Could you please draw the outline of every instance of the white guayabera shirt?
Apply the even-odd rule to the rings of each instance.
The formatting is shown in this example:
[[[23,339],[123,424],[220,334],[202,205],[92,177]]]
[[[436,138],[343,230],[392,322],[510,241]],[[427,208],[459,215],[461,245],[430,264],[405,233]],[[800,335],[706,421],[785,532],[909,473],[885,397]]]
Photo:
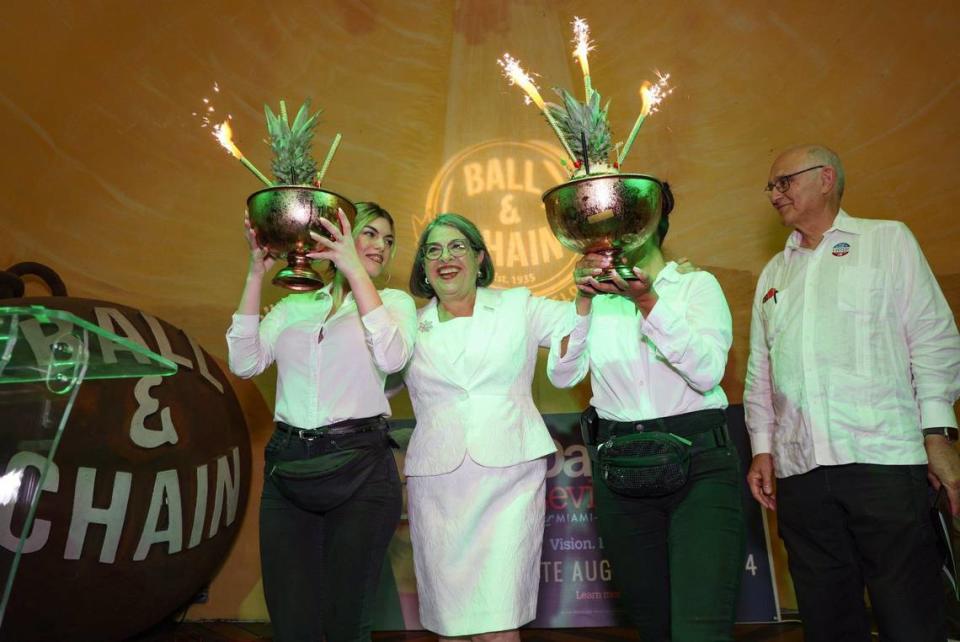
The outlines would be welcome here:
[[[719,384],[723,376],[732,339],[731,314],[719,284],[713,275],[703,271],[679,274],[676,263],[670,262],[661,270],[653,284],[659,300],[645,319],[628,298],[615,295],[597,295],[592,301],[589,330],[585,331],[584,322],[571,334],[567,352],[562,359],[551,353],[548,365],[549,378],[557,387],[570,387],[582,380],[590,370],[593,395],[591,402],[600,417],[617,421],[638,421],[710,409],[726,409],[727,399]]]
[[[348,419],[390,414],[390,407],[384,391],[386,375],[402,370],[412,354],[416,327],[416,308],[413,300],[406,292],[390,289],[379,290],[383,305],[360,317],[353,295],[348,293],[336,313],[327,320],[332,304],[328,286],[321,291],[289,295],[281,300],[261,321],[258,315],[235,314],[227,335],[230,370],[242,378],[252,378],[277,361],[278,373],[275,418],[298,428],[315,428]]]
[[[745,395],[746,419],[754,453],[773,453],[777,477],[802,474],[820,465],[859,463],[888,464],[926,464],[921,428],[957,426],[953,405],[960,392],[960,341],[953,315],[913,235],[902,222],[853,218],[842,209],[816,249],[801,248],[799,232],[792,233],[783,252],[774,257],[761,273],[754,299]]]

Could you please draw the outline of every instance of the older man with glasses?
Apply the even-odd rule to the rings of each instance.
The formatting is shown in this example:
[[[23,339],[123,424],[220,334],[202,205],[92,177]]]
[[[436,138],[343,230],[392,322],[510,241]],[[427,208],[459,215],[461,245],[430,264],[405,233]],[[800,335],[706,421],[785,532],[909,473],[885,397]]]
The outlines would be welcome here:
[[[840,208],[845,176],[838,155],[823,146],[809,145],[788,149],[774,161],[766,190],[784,225],[793,228],[785,248],[762,271],[754,300],[745,396],[746,417],[754,455],[747,479],[753,495],[765,507],[776,510],[808,642],[870,640],[870,623],[862,593],[867,589],[882,641],[943,642],[946,638],[944,593],[938,573],[942,561],[928,510],[928,482],[945,494],[954,515],[960,513],[960,460],[952,442],[957,439],[957,420],[952,406],[960,394],[960,337],[951,311],[913,235],[902,222],[853,218]]]

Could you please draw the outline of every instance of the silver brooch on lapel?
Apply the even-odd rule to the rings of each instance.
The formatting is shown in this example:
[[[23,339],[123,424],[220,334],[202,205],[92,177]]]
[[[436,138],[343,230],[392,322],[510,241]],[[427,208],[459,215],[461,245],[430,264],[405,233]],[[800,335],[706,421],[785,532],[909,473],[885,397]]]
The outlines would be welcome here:
[[[418,328],[421,333],[427,332],[431,330],[433,326],[432,322],[428,320],[420,321]]]

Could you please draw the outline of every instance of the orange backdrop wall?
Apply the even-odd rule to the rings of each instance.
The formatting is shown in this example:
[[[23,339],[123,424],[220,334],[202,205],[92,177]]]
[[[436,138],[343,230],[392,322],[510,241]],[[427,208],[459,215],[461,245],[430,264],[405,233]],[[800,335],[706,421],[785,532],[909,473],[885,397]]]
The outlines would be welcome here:
[[[532,0],[366,0],[262,3],[244,0],[146,2],[76,0],[9,4],[0,23],[0,120],[4,143],[0,157],[0,270],[19,261],[40,261],[58,270],[74,296],[109,300],[140,308],[183,328],[212,353],[225,358],[224,332],[242,289],[247,259],[242,233],[243,201],[260,184],[218,147],[199,117],[209,97],[218,117],[230,112],[240,148],[265,171],[270,167],[262,116],[263,102],[296,104],[309,95],[324,110],[315,147],[320,158],[337,131],[344,138],[324,185],[355,200],[376,200],[397,218],[399,250],[390,287],[405,287],[418,229],[441,208],[462,213],[480,223],[492,245],[502,286],[525,285],[550,296],[570,296],[566,279],[573,257],[550,242],[538,193],[561,180],[559,147],[543,120],[501,76],[495,60],[507,50],[540,75],[538,82],[549,101],[553,85],[582,91],[581,73],[570,53],[570,22],[575,15],[588,19],[597,48],[590,55],[594,87],[608,100],[615,140],[625,139],[640,107],[639,84],[657,69],[670,73],[676,91],[646,123],[623,169],[656,175],[671,182],[677,201],[666,249],[717,273],[734,312],[735,340],[725,384],[732,403],[742,400],[750,305],[756,275],[787,237],[761,191],[776,150],[800,142],[823,142],[837,149],[848,170],[845,208],[855,216],[904,219],[916,234],[955,311],[960,309],[960,228],[955,209],[960,199],[960,3],[934,0],[839,3],[826,0],[591,2]],[[257,581],[255,502],[248,510],[244,534],[211,591],[210,603],[191,609],[191,617],[264,617]],[[587,387],[556,392],[539,373],[535,395],[544,413],[580,410],[590,397]],[[255,447],[269,430],[274,380],[268,375],[255,382],[267,404],[248,386],[241,395],[256,424]],[[396,416],[412,416],[403,393],[394,402]],[[783,604],[793,605],[788,582],[780,583]],[[32,282],[27,294],[46,293]],[[272,288],[265,304],[283,294]]]

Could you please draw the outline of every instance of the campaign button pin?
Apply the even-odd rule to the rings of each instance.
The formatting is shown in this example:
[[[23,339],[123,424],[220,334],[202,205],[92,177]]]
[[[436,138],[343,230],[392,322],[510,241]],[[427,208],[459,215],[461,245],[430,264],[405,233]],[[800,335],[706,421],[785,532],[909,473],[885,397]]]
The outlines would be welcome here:
[[[849,253],[850,249],[850,245],[845,242],[839,242],[833,246],[832,251],[833,256],[841,257]]]

